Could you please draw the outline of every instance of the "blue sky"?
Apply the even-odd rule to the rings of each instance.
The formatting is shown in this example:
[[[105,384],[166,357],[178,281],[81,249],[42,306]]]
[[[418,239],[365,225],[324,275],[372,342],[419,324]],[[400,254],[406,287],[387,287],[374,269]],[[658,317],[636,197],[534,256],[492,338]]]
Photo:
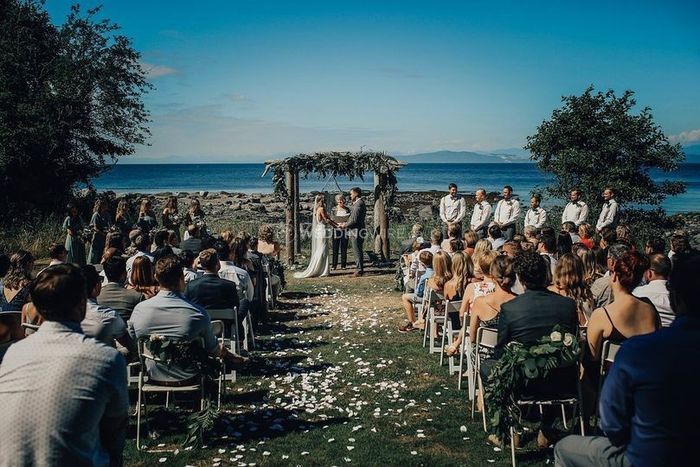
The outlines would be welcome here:
[[[204,1],[82,1],[84,7],[104,4],[102,15],[115,21],[141,52],[155,88],[145,99],[153,117],[151,146],[140,148],[132,160],[232,162],[255,160],[293,152],[336,149],[355,150],[363,147],[403,154],[441,150],[490,150],[523,146],[526,137],[560,105],[561,95],[580,94],[590,83],[603,90],[635,90],[638,104],[651,107],[656,120],[675,141],[691,144],[700,139],[700,2],[532,2],[512,1],[491,2],[333,1],[316,2]],[[69,7],[64,0],[47,0],[47,8],[55,22],[61,22]]]

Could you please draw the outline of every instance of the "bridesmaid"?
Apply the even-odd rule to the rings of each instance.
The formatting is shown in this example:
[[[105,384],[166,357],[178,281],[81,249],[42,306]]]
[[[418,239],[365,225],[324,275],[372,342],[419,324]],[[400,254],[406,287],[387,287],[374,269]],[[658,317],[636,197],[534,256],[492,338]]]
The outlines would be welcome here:
[[[164,228],[174,231],[179,245],[180,239],[181,241],[180,228],[181,221],[178,214],[178,200],[176,196],[170,196],[167,201],[162,213],[162,223]]]
[[[143,233],[148,234],[158,226],[156,216],[153,210],[151,200],[145,197],[141,202],[137,223],[137,227],[141,229]]]
[[[105,248],[106,236],[111,224],[108,213],[108,201],[101,199],[97,199],[94,206],[94,212],[90,222],[90,226],[93,231],[91,245],[87,260],[88,264],[96,264],[100,263]]]
[[[67,231],[67,235],[65,243],[65,247],[68,253],[66,262],[76,264],[80,266],[84,266],[86,262],[85,253],[85,246],[81,236],[85,226],[81,218],[79,217],[77,208],[72,203],[67,206],[68,215],[64,221],[63,228]]]
[[[118,227],[123,237],[124,238],[128,238],[129,232],[133,229],[134,225],[133,219],[131,217],[130,212],[129,205],[126,199],[121,199],[117,206],[114,224]]]

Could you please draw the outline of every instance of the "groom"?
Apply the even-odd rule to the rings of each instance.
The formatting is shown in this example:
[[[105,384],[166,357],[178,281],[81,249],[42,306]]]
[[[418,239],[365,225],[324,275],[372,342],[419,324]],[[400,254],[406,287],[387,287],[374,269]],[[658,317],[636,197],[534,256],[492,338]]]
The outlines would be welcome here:
[[[362,276],[364,272],[363,267],[364,253],[363,248],[364,238],[366,234],[365,224],[366,212],[366,206],[361,196],[363,191],[358,187],[353,187],[350,192],[350,197],[353,204],[350,209],[350,216],[347,222],[339,225],[348,231],[348,236],[352,244],[354,255],[356,259],[356,271],[352,277],[357,277]]]

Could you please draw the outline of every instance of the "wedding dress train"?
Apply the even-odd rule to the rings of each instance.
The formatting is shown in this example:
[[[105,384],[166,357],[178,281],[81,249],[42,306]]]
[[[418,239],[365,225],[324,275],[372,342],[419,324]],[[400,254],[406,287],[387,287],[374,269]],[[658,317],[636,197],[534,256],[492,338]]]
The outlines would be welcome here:
[[[328,249],[328,241],[329,237],[326,225],[318,220],[317,208],[315,209],[312,227],[312,245],[310,262],[307,268],[302,272],[293,274],[295,278],[307,278],[328,276],[330,271]]]

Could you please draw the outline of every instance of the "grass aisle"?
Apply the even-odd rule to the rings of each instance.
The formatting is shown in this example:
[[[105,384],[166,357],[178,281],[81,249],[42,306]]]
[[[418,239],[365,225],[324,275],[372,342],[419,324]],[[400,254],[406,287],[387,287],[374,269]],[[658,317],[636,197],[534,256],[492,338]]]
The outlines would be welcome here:
[[[465,391],[456,391],[456,376],[448,377],[447,367],[439,368],[437,354],[429,355],[420,344],[421,334],[401,335],[396,329],[403,319],[398,293],[393,290],[393,275],[386,274],[353,279],[346,275],[310,280],[292,280],[280,309],[272,313],[270,331],[259,339],[254,363],[228,392],[224,414],[206,449],[185,450],[177,444],[184,440],[186,410],[152,411],[151,426],[160,437],[149,442],[149,449],[156,452],[137,452],[132,436],[127,446],[126,462],[135,465],[280,465],[510,465],[509,450],[500,451],[487,444],[479,419],[471,421]],[[543,465],[550,453],[519,453],[520,464]]]

